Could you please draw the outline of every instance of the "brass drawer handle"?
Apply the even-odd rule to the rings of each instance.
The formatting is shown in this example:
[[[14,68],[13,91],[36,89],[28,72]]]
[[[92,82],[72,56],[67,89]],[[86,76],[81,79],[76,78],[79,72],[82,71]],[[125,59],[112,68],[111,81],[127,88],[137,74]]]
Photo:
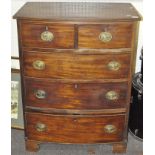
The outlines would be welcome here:
[[[101,32],[99,36],[99,40],[106,43],[106,42],[110,42],[112,39],[112,34],[109,32]]]
[[[41,132],[45,131],[47,127],[46,126],[45,124],[41,123],[37,123],[36,126],[36,130],[40,132]]]
[[[41,33],[41,38],[43,41],[50,42],[54,39],[54,36],[52,32],[48,31],[48,27],[46,25],[46,30],[45,31]]]
[[[112,100],[117,100],[119,98],[119,94],[115,91],[108,91],[105,96],[107,98],[105,99]]]
[[[44,70],[45,69],[45,65],[44,61],[38,60],[37,60],[33,62],[33,68],[39,70]]]
[[[116,71],[118,71],[120,69],[121,65],[119,62],[115,61],[110,61],[107,66],[109,70]]]
[[[36,98],[41,99],[45,99],[46,97],[46,92],[43,90],[37,90],[35,93]]]
[[[107,133],[116,133],[117,129],[116,126],[109,124],[104,127],[104,131]]]

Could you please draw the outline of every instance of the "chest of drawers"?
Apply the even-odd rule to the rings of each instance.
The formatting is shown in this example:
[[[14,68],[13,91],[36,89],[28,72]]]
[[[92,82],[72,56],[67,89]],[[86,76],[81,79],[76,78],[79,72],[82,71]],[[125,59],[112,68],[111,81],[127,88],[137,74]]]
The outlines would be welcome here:
[[[68,3],[28,2],[13,17],[17,19],[19,43],[19,50],[22,85],[22,93],[25,129],[25,141],[27,150],[32,151],[38,151],[40,143],[49,142],[82,144],[103,143],[108,143],[113,145],[113,152],[122,152],[126,151],[128,115],[130,104],[130,96],[132,76],[134,72],[136,55],[138,25],[141,18],[139,14],[131,4],[116,3]]]

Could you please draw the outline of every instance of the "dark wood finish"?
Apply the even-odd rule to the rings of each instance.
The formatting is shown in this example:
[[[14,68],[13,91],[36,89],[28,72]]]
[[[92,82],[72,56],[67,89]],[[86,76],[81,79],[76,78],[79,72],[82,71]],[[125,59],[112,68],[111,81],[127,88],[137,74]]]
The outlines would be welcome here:
[[[66,25],[62,24],[62,25],[51,24],[47,22],[47,23],[30,22],[24,21],[25,22],[21,22],[20,27],[21,25],[21,32],[22,46],[25,47],[50,48],[74,48],[74,25]],[[41,38],[41,33],[45,31],[46,30],[46,26],[48,27],[48,31],[53,33],[54,37],[55,38],[51,41],[43,41]]]
[[[131,62],[132,65],[129,67],[131,67],[130,72],[130,76],[128,82],[129,85],[128,90],[129,93],[128,96],[127,106],[126,111],[127,109],[126,113],[125,128],[125,132],[124,134],[125,138],[124,138],[127,142],[128,132],[128,128],[129,114],[131,99],[131,94],[132,82],[132,78],[134,73],[136,61],[137,45],[138,41],[138,37],[139,25],[139,20],[138,22],[134,22],[134,29],[132,33],[133,33],[132,42],[132,49]]]
[[[77,49],[78,47],[78,25],[76,23],[74,26],[75,29],[73,30],[75,30],[74,35],[74,48]],[[73,49],[73,51],[74,51],[74,50]]]
[[[17,23],[18,37],[18,41],[19,55],[20,70],[21,87],[21,89],[22,93],[21,91],[22,100],[23,112],[24,126],[24,134],[25,138],[27,134],[26,132],[25,123],[26,125],[25,113],[26,109],[25,108],[24,93],[24,84],[23,80],[24,82],[23,75],[23,53],[19,51],[23,51],[20,49],[22,49],[21,42],[20,27],[20,23],[17,19]],[[26,144],[25,145],[26,147]]]
[[[48,53],[30,52],[26,52],[28,53],[24,53],[24,75],[27,76],[38,77],[42,78],[69,79],[111,79],[116,78],[114,79],[121,78],[126,78],[129,76],[130,58],[130,54],[123,54],[119,55],[112,53],[114,54],[98,55],[84,55],[64,53],[56,53],[52,52]],[[109,70],[107,66],[110,61],[118,61],[121,65],[120,69],[117,71],[113,71]],[[32,65],[35,60],[41,60],[45,62],[45,69],[43,70],[38,70],[34,69]]]
[[[97,109],[90,110],[86,109],[87,110],[68,109],[62,109],[46,108],[35,107],[29,106],[27,106],[25,107],[26,111],[31,112],[38,112],[48,114],[66,115],[101,115],[105,114],[103,115],[112,114],[122,114],[126,113],[126,108],[110,109],[99,109],[95,110]]]
[[[113,151],[112,149],[113,153],[126,153],[127,143],[125,142],[121,143],[119,143],[113,144]]]
[[[39,150],[40,146],[39,145],[40,143],[38,141],[26,139],[25,142],[26,150],[33,152],[37,152]]]
[[[90,3],[78,2],[71,3],[63,2],[56,2],[52,3],[46,2],[27,2],[14,16],[14,18],[21,19],[29,19],[27,20],[34,19],[40,19],[45,20],[47,19],[53,21],[68,21],[91,22],[96,21],[100,22],[109,21],[137,21],[141,20],[141,16],[140,15],[131,4],[127,3],[94,3],[88,2]]]
[[[127,90],[128,86],[127,83],[98,83],[100,84],[94,83],[71,83],[73,84],[65,83],[58,83],[43,79],[39,80],[33,79],[26,79],[25,82],[25,90],[26,94],[25,97],[26,105],[34,107],[47,108],[68,109],[96,109],[121,108],[125,108],[126,106],[127,94]],[[110,100],[106,99],[106,93],[111,90],[115,91],[119,94],[119,98],[116,100]],[[44,99],[41,99],[37,98],[35,92],[38,90],[42,90],[46,92],[46,95]]]
[[[130,4],[126,3],[63,3],[56,2],[52,3],[46,2],[29,2],[13,16],[17,19],[18,27],[19,50],[22,87],[23,108],[25,121],[25,130],[26,146],[27,150],[37,151],[40,143],[45,142],[74,143],[113,143],[113,153],[121,153],[126,150],[128,117],[129,113],[132,75],[134,72],[136,56],[138,24],[141,19],[141,17],[134,7]],[[112,102],[107,102],[102,96],[108,89],[114,89],[121,94],[120,98],[116,105]],[[55,39],[51,42],[45,42],[40,39],[40,34],[44,31],[46,26],[48,26],[48,31],[53,32]],[[99,42],[99,33],[106,30],[112,34],[112,39],[109,43]],[[49,96],[43,100],[35,99],[33,89],[45,89]],[[109,71],[106,64],[110,61],[117,61],[121,63],[121,68],[117,71]],[[40,71],[32,68],[32,63],[36,60],[40,60],[45,61],[45,69]],[[105,133],[104,126],[107,124],[113,124],[118,128],[117,132],[110,134]],[[48,127],[44,132],[36,131],[36,123],[47,123]]]
[[[78,47],[81,48],[127,48],[131,47],[131,43],[132,33],[133,24],[132,23],[128,23],[124,22],[124,23],[109,23],[97,25],[80,25],[78,31],[79,36],[78,39]],[[110,32],[112,36],[112,40],[108,42],[101,42],[103,41],[99,40],[99,36],[101,32]]]
[[[83,55],[92,55],[96,54],[94,55],[109,54],[121,54],[132,53],[132,48],[126,48],[110,49],[82,49],[84,48],[80,49],[76,49],[78,48],[76,46],[75,49],[50,49],[34,48],[26,47],[22,47],[22,51],[23,53],[28,52],[43,52],[47,53],[45,52],[49,53],[47,52],[52,53],[71,53]],[[76,40],[75,42],[77,42]]]
[[[60,115],[59,116],[55,115],[45,115],[37,113],[26,113],[27,124],[26,125],[28,135],[28,139],[34,139],[40,141],[48,141],[64,143],[103,143],[113,141],[122,141],[123,137],[123,133],[125,116],[124,115],[108,116],[100,115],[102,116],[84,116]],[[104,131],[104,127],[109,124],[115,125],[117,129],[116,132],[112,133],[107,133]],[[36,124],[38,123],[42,123],[46,125],[46,127],[45,131],[37,131],[36,128]]]

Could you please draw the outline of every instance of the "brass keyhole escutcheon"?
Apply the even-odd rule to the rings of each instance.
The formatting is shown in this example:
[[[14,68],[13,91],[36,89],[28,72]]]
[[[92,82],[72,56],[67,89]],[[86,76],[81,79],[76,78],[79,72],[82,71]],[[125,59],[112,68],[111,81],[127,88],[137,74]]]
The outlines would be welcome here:
[[[106,42],[110,42],[112,39],[112,34],[109,32],[101,32],[99,35],[99,40],[106,43]]]
[[[110,61],[107,66],[109,70],[116,71],[118,71],[120,69],[121,65],[119,62],[115,61]]]
[[[40,132],[41,132],[45,131],[47,127],[46,126],[45,124],[41,123],[37,123],[36,126],[36,130]]]
[[[115,91],[108,91],[105,96],[107,98],[105,99],[112,100],[117,100],[119,98],[119,94]]]
[[[39,70],[44,70],[45,69],[45,65],[44,61],[38,60],[37,60],[33,62],[33,68]]]
[[[117,130],[116,126],[114,125],[109,124],[104,127],[104,131],[107,133],[115,133]]]

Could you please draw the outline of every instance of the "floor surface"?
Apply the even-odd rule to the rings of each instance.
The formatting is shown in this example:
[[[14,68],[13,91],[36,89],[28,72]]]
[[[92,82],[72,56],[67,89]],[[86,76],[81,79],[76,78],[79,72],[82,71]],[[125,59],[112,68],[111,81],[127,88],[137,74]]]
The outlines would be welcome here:
[[[12,129],[12,139],[11,137],[12,146],[11,151],[12,149],[12,155],[113,155],[111,149],[113,148],[109,145],[105,145],[101,144],[96,145],[74,145],[56,144],[50,143],[42,144],[40,145],[40,149],[37,153],[31,152],[26,151],[25,148],[24,134],[23,130],[20,130]],[[139,141],[129,134],[128,144],[127,151],[125,154],[120,154],[123,155],[142,155],[143,146],[143,142]],[[117,155],[121,155],[119,154],[114,154]]]

